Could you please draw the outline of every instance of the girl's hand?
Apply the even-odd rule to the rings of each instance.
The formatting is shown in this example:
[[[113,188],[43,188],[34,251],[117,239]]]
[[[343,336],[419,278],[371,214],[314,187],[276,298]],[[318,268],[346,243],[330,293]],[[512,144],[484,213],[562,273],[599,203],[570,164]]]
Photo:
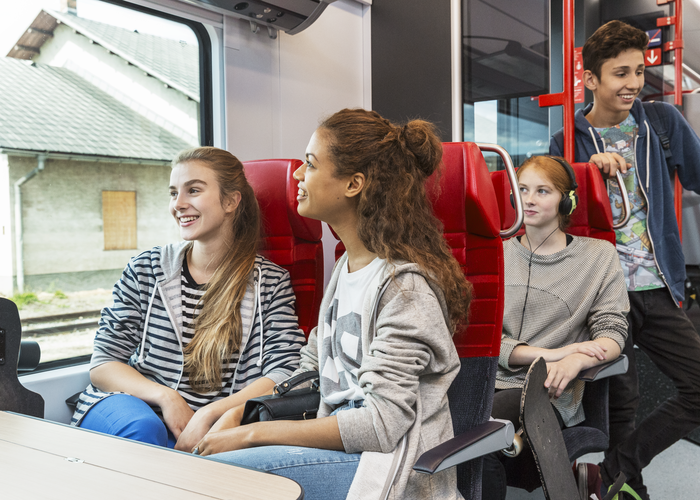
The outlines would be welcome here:
[[[583,342],[575,343],[565,347],[568,351],[566,355],[568,356],[572,354],[578,353],[597,358],[599,360],[604,361],[606,358],[606,353],[607,349],[602,345],[594,341],[587,341]]]
[[[163,419],[167,427],[173,434],[177,440],[185,429],[195,413],[178,393],[171,389],[167,388],[166,395],[158,403],[161,409],[163,415]]]
[[[544,384],[545,387],[548,388],[549,396],[555,399],[559,398],[570,382],[576,378],[581,368],[580,363],[573,358],[567,358],[553,363],[547,363],[547,368],[548,376]]]
[[[185,428],[177,439],[175,449],[181,451],[190,452],[199,441],[209,432],[216,420],[216,416],[205,406],[196,412],[189,421]]]
[[[253,446],[253,439],[252,435],[256,424],[251,424],[244,426],[240,426],[216,432],[214,431],[209,432],[196,446],[199,455],[204,456],[230,451],[249,448]]]
[[[239,426],[244,412],[245,404],[241,404],[225,412],[211,427],[210,432],[216,432],[237,427]]]

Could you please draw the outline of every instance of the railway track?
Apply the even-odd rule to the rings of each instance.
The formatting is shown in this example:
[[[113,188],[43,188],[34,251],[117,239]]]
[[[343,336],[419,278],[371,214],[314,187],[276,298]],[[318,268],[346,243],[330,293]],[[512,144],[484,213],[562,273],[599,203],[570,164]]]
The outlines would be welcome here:
[[[52,335],[73,332],[88,329],[95,329],[97,328],[101,310],[95,310],[91,311],[87,311],[22,319],[22,337],[29,337],[39,335]]]

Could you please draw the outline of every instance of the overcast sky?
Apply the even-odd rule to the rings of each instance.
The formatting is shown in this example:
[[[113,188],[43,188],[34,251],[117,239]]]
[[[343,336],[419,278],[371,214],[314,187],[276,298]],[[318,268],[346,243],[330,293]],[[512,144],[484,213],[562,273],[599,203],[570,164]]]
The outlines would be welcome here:
[[[190,29],[177,23],[150,16],[95,0],[78,0],[77,7],[79,16],[104,22],[132,30],[136,29],[140,32],[181,40],[196,44],[196,38]],[[60,10],[61,0],[23,0],[9,1],[3,0],[2,13],[0,17],[0,56],[5,56],[42,9],[51,10]]]

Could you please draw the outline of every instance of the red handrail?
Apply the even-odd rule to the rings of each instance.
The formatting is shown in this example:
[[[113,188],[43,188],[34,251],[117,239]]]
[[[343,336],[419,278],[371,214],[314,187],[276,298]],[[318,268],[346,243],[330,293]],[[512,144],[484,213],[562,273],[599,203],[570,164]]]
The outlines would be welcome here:
[[[563,105],[564,151],[564,157],[568,162],[573,163],[575,154],[574,123],[574,69],[573,65],[574,49],[574,0],[563,0],[563,92],[554,94],[545,94],[538,97],[539,107],[545,107]]]

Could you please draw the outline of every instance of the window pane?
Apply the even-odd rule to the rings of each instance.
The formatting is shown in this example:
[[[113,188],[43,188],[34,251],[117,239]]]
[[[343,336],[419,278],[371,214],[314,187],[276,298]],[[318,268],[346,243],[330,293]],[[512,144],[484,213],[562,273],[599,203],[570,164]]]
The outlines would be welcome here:
[[[179,239],[178,230],[168,211],[169,163],[178,151],[200,144],[199,45],[194,32],[185,25],[95,0],[15,2],[0,24],[0,71],[3,81],[0,91],[0,231],[0,294],[14,299],[20,308],[24,337],[36,339],[42,346],[42,362],[90,353],[100,309],[111,304],[111,290],[130,258],[141,251]],[[9,28],[16,23],[24,27],[20,30]]]
[[[543,154],[548,151],[549,137],[549,113],[547,108],[540,108],[537,101],[530,98],[549,92],[549,2],[544,0],[524,0],[520,2],[510,2],[506,0],[463,0],[463,31],[464,141],[499,143],[509,152],[516,166],[534,154]],[[504,165],[497,155],[487,154],[485,158],[490,170],[503,169]]]
[[[508,0],[462,0],[463,64],[464,100],[469,103],[506,97],[533,96],[548,92],[549,84],[549,16],[548,2],[544,0],[523,0],[516,2]]]

